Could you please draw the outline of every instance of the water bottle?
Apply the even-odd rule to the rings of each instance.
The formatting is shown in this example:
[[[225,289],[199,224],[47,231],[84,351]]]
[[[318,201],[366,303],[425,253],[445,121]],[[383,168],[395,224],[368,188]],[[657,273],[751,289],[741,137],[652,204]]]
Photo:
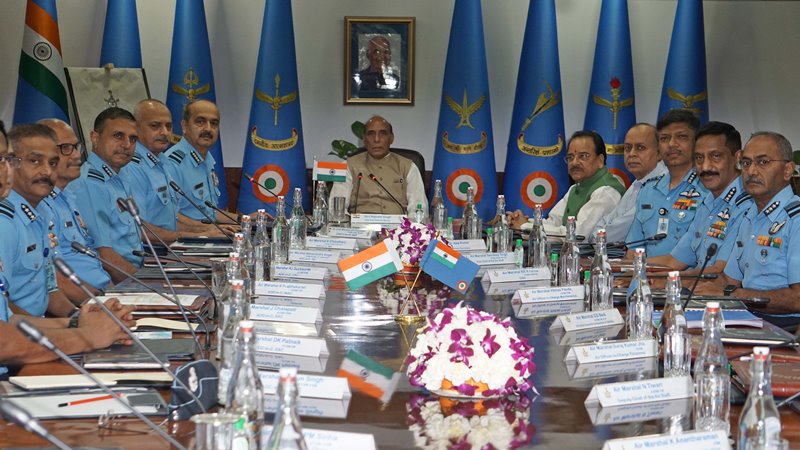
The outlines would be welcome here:
[[[658,329],[658,336],[662,343],[664,363],[664,377],[689,375],[691,360],[691,338],[688,332],[688,328],[681,302],[681,289],[680,272],[671,270],[668,274],[666,289],[666,300],[665,305]]]
[[[511,229],[508,224],[506,214],[506,204],[504,195],[501,194],[497,196],[496,211],[497,224],[495,224],[494,231],[497,252],[501,252],[503,253],[512,251],[513,234]]]
[[[467,187],[467,193],[466,204],[464,208],[462,222],[462,239],[481,239],[481,228],[480,221],[474,201],[474,193],[472,187]]]
[[[583,281],[584,293],[584,311],[591,311],[591,271],[587,269],[584,273]]]
[[[750,390],[744,406],[740,414],[739,427],[738,449],[766,449],[779,448],[781,427],[780,417],[772,394],[771,383],[772,368],[768,347],[754,347],[750,370],[751,378]]]
[[[569,216],[567,220],[566,237],[565,241],[561,249],[559,265],[559,284],[562,286],[575,286],[580,284],[580,252],[576,238],[576,220],[574,216]]]
[[[235,424],[234,441],[233,448],[255,450],[259,448],[261,428],[264,422],[264,412],[263,390],[255,358],[255,348],[256,336],[254,332],[254,322],[247,320],[242,320],[239,324],[239,332],[233,367],[230,374],[230,381],[227,387],[227,412],[239,416],[240,420]]]
[[[558,277],[559,257],[558,253],[553,252],[550,256],[549,266],[551,277],[551,286],[558,286],[558,282],[559,278]]]
[[[445,238],[450,239],[455,239],[454,235],[453,226],[453,218],[448,216],[447,220],[447,224],[445,232]]]
[[[652,323],[653,307],[652,296],[646,273],[646,265],[645,250],[642,248],[635,249],[634,270],[634,277],[632,281],[633,290],[631,294],[627,299],[627,318],[628,338],[633,339],[648,339],[653,337],[653,327]]]
[[[721,339],[722,317],[719,302],[707,302],[703,320],[703,340],[695,361],[694,383],[695,387],[694,424],[696,431],[710,431],[721,430],[729,434],[730,392],[730,378],[728,370],[728,362]]]
[[[448,221],[447,210],[444,203],[442,193],[442,184],[441,180],[437,179],[434,186],[434,193],[430,207],[430,215],[431,221],[436,231],[443,233],[447,225]],[[450,238],[450,235],[445,237]]]
[[[290,237],[290,249],[304,249],[306,244],[307,220],[302,205],[302,192],[300,188],[295,188],[293,200],[293,204],[289,221]]]
[[[607,255],[606,246],[606,233],[604,229],[600,229],[597,234],[595,241],[595,255],[590,270],[591,274],[590,285],[590,306],[592,311],[611,309],[613,306],[612,291],[613,293],[614,280],[610,262]]]
[[[239,322],[246,319],[244,311],[245,296],[243,279],[231,279],[231,299],[225,319],[225,322],[221,332],[221,342],[219,347],[220,360],[220,364],[218,392],[218,402],[223,405],[227,405],[227,391],[230,378],[235,362],[234,358],[239,327]]]
[[[317,181],[315,197],[312,210],[312,217],[313,227],[319,230],[318,232],[323,234],[327,232],[327,227],[329,222],[328,217],[327,193],[325,183],[324,181]]]
[[[486,250],[489,254],[495,251],[495,244],[493,228],[489,227],[487,229]]]
[[[280,379],[277,393],[279,398],[278,408],[275,416],[271,433],[262,447],[262,450],[306,450],[307,446],[302,433],[302,425],[297,412],[297,400],[298,392],[296,380],[296,368],[281,368],[279,372]]]
[[[515,245],[514,252],[514,256],[515,264],[516,268],[523,268],[524,264],[524,248],[522,243],[522,239],[517,239]]]
[[[529,239],[529,267],[539,268],[548,267],[549,263],[548,254],[549,251],[547,238],[543,223],[543,213],[541,204],[536,204],[534,210],[532,229]]]
[[[425,222],[425,213],[422,207],[422,204],[417,204],[414,213],[414,221],[415,223],[424,224]]]
[[[289,259],[290,234],[289,225],[285,216],[285,200],[283,196],[278,196],[277,209],[277,216],[274,221],[272,232],[272,256],[274,261],[278,263],[287,263]]]

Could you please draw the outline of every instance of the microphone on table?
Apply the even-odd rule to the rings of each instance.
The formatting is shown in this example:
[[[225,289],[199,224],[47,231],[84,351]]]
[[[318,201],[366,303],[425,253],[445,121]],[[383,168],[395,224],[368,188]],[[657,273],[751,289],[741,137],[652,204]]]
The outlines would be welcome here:
[[[351,208],[350,213],[356,213],[357,211],[359,197],[360,187],[361,182],[363,177],[363,173],[359,172],[357,176],[357,179],[355,195],[355,201],[354,205],[351,205]]]
[[[397,204],[401,211],[405,212],[406,208],[405,209],[402,205],[388,190],[378,179],[374,174],[371,173],[367,176],[373,181],[393,200],[395,204]]]
[[[128,410],[151,429],[177,448],[187,450],[183,446],[134,407],[124,398],[107,386],[94,375],[78,364],[51,342],[42,332],[29,322],[23,319],[16,324],[17,328],[29,339],[52,352],[71,367],[94,382],[102,391],[118,400]],[[61,271],[61,266],[66,266],[70,274],[70,280],[84,289],[115,321],[121,327],[145,350],[149,351],[121,322],[111,311],[85,288],[80,280],[60,258],[55,258],[55,264]],[[176,380],[175,376],[161,360],[153,355],[151,356]],[[62,274],[67,275],[63,270]]]
[[[277,199],[280,196],[264,184],[260,182],[252,176],[245,172],[244,175],[250,182],[266,190],[266,191]],[[309,224],[313,225],[313,221],[307,216],[305,216]],[[291,204],[289,204],[290,210],[294,205],[293,199]],[[288,197],[284,196],[287,205],[289,201]],[[272,206],[276,211],[276,215],[278,214],[277,210],[277,206]]]
[[[158,291],[145,283],[134,275],[126,271],[112,262],[101,257],[94,251],[77,241],[73,241],[71,247],[78,252],[99,260],[100,262],[109,266],[115,270],[123,274],[136,283],[146,289],[156,294],[170,302],[177,305],[180,310],[184,309],[182,305],[174,299]],[[210,342],[210,332],[206,323],[195,311],[188,310],[203,326],[206,342]],[[183,317],[190,330],[193,331],[193,328],[185,315]],[[197,341],[196,336],[192,333],[196,343]]]
[[[189,197],[180,187],[175,181],[169,181],[170,187],[174,190],[181,196],[185,199],[196,209],[213,225],[225,236],[232,241],[233,241],[232,237],[222,229],[212,217],[202,208]]]
[[[689,292],[682,306],[682,309],[685,310],[692,297],[697,286],[710,260],[713,258],[717,251],[718,247],[717,243],[712,243],[708,248],[701,268],[696,277],[692,287]]]
[[[632,241],[627,242],[623,241],[614,242],[607,245],[607,247],[615,247],[625,248],[643,243],[662,240],[667,237],[667,233],[657,233],[655,235],[638,240]]]
[[[211,208],[217,212],[221,214],[230,220],[234,224],[239,224],[239,220],[236,218],[232,216],[225,211],[219,208],[211,202],[205,199],[204,203],[207,207]]]
[[[67,445],[62,441],[52,434],[35,418],[27,411],[18,405],[9,400],[0,400],[0,415],[7,421],[15,424],[43,439],[49,442],[57,448],[63,450],[71,450],[72,448]]]

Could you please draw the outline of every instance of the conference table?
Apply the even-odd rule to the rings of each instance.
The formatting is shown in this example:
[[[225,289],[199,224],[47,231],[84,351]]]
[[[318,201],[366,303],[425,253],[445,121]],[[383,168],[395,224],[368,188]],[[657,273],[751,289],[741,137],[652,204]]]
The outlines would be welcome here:
[[[501,442],[513,442],[514,448],[571,449],[598,449],[609,439],[660,433],[682,422],[688,429],[690,421],[685,415],[651,419],[597,414],[587,409],[584,402],[592,387],[600,383],[633,380],[658,376],[657,366],[618,368],[623,373],[584,377],[563,361],[569,348],[563,337],[548,331],[555,317],[516,317],[509,293],[487,294],[487,285],[475,279],[465,296],[445,288],[437,281],[424,279],[415,289],[415,297],[426,304],[419,308],[433,313],[445,306],[464,301],[476,308],[510,318],[517,332],[528,337],[535,350],[534,361],[538,367],[532,381],[538,393],[528,403],[505,405],[514,424],[482,421],[480,414],[470,420],[452,416],[458,414],[469,416],[476,411],[487,411],[496,405],[462,406],[446,399],[441,399],[409,384],[405,374],[387,405],[354,390],[345,419],[302,417],[304,427],[309,428],[372,434],[379,449],[431,448],[449,448],[441,445],[449,432],[466,423],[468,436],[452,440],[461,444],[495,439]],[[332,276],[326,282],[322,326],[318,336],[325,338],[330,354],[323,366],[325,375],[335,375],[347,350],[354,349],[395,370],[403,366],[416,325],[396,322],[395,318],[402,295],[392,276],[354,291],[348,290],[340,274],[332,267]],[[168,444],[135,419],[124,418],[109,427],[98,427],[97,419],[44,420],[45,427],[69,445],[76,447],[117,448],[169,448]],[[0,422],[0,448],[48,446],[45,442],[16,426]],[[791,442],[792,448],[800,447],[800,421],[797,414],[787,407],[781,410],[782,435]],[[188,448],[194,445],[194,424],[188,421],[165,423],[164,428]],[[20,375],[57,374],[74,373],[65,363],[53,362],[27,365],[21,369]],[[736,430],[740,405],[733,405],[731,418],[732,430]],[[267,415],[266,421],[271,423],[272,415]]]

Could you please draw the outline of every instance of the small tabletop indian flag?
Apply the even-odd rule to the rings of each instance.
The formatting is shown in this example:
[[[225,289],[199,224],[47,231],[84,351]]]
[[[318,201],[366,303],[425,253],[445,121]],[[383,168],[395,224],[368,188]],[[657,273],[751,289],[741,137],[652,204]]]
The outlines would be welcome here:
[[[396,249],[389,240],[384,240],[365,250],[338,262],[338,265],[347,284],[350,289],[357,289],[371,282],[395,273],[402,269],[402,263]]]
[[[351,349],[346,355],[336,375],[346,378],[352,388],[380,400],[384,403],[388,403],[397,386],[401,374],[358,352]]]
[[[315,180],[329,182],[345,182],[346,178],[347,168],[346,162],[335,162],[315,161],[312,177]]]
[[[466,292],[480,268],[477,264],[464,257],[458,252],[441,241],[435,239],[430,242],[420,261],[420,266],[421,270],[450,287],[457,290],[462,294]]]

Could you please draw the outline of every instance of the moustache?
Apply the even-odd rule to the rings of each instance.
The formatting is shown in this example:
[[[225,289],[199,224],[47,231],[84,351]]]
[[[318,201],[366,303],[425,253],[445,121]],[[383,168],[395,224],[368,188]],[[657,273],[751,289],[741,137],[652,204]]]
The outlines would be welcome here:
[[[44,183],[50,186],[53,186],[53,183],[51,179],[46,177],[41,177],[43,178],[38,178],[33,180],[32,183],[35,184]]]
[[[200,135],[201,138],[206,138],[211,139],[213,138],[213,134],[210,132],[202,132]]]
[[[168,137],[164,136],[159,136],[154,139],[155,142],[159,142],[168,143],[169,141]]]
[[[711,171],[704,171],[699,174],[700,177],[711,176],[718,176],[719,174],[719,173]]]
[[[755,176],[748,176],[745,180],[745,184],[751,184],[762,185],[764,184],[762,180],[761,180]]]

